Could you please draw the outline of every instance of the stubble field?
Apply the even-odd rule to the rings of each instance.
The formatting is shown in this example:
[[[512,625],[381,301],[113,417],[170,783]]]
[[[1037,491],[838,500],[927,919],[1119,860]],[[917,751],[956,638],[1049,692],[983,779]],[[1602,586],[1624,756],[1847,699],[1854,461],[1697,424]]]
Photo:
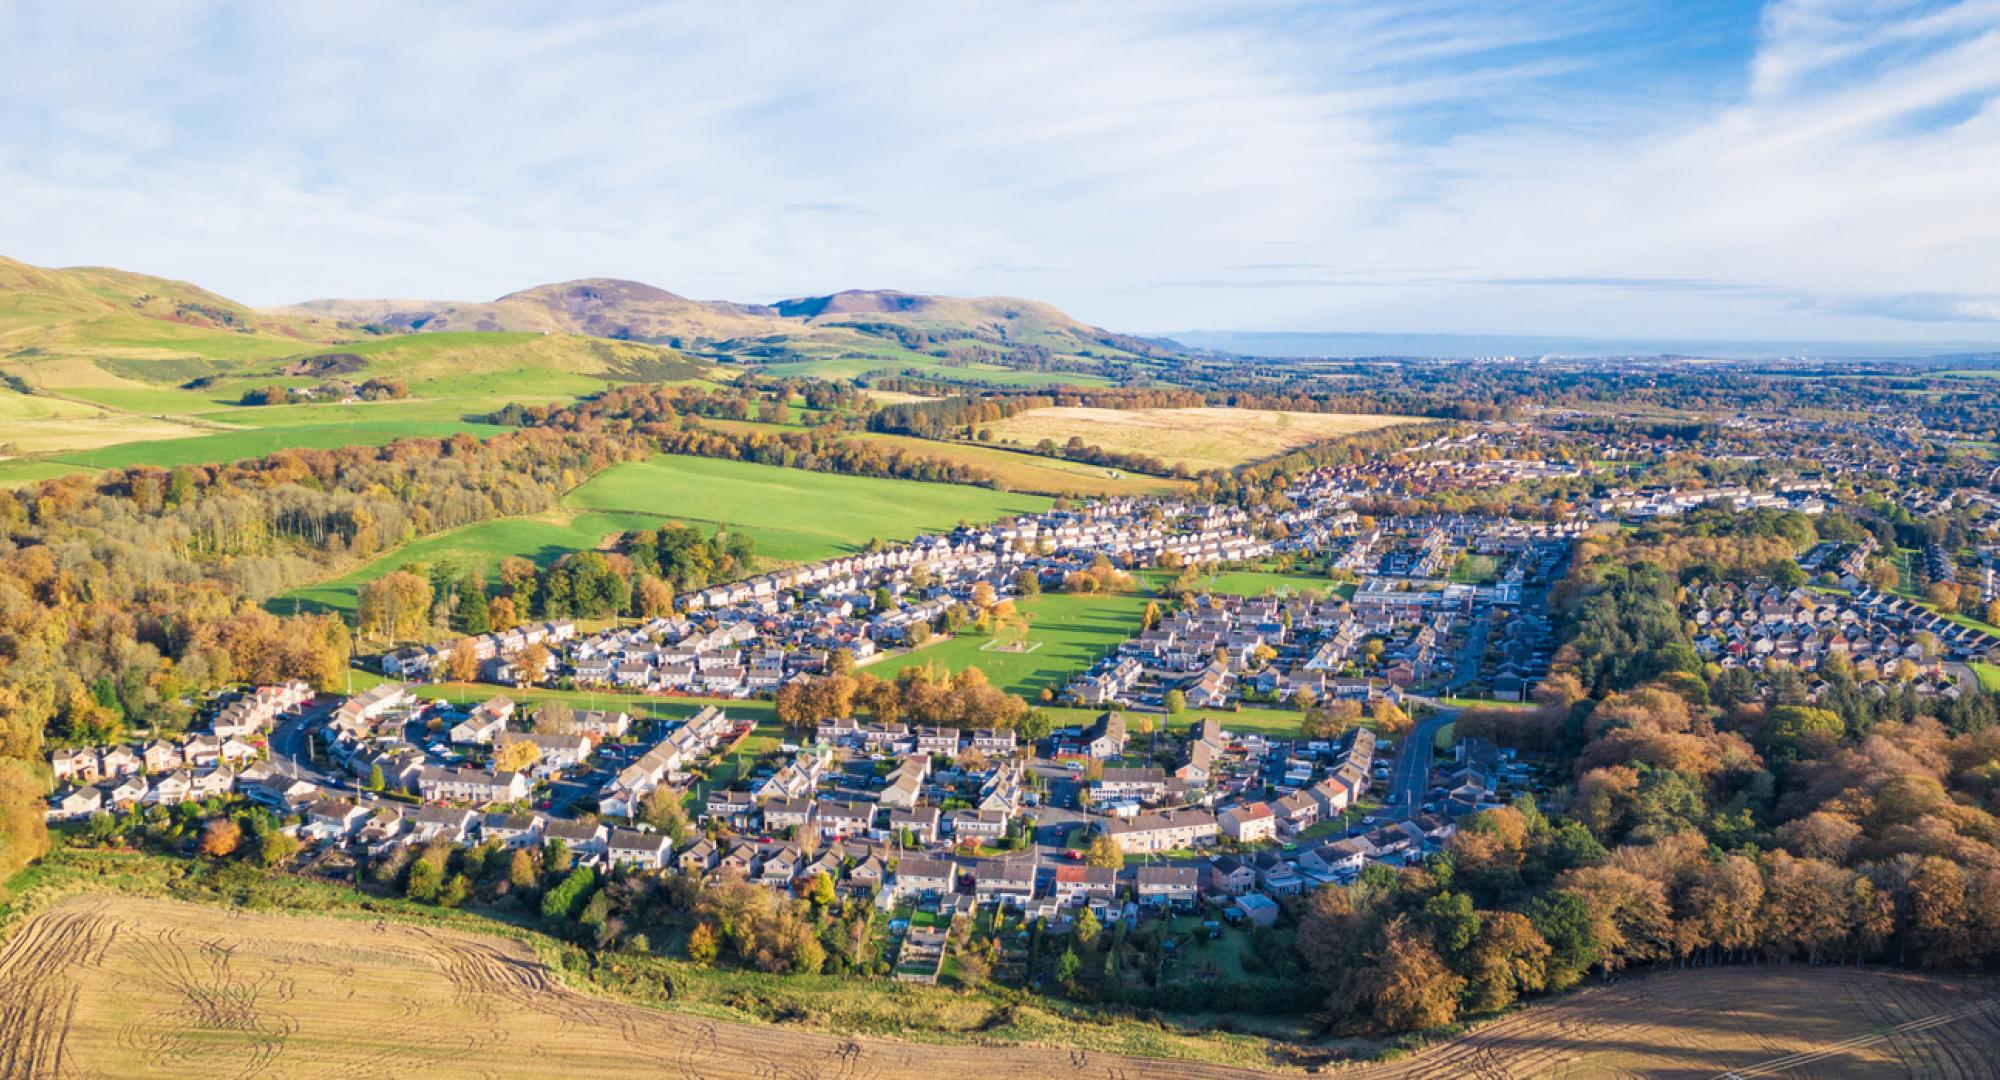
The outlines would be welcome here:
[[[1231,408],[1155,409],[1125,410],[1064,406],[1034,409],[986,426],[1002,441],[1030,447],[1047,438],[1061,445],[1074,435],[1086,444],[1113,451],[1150,454],[1170,464],[1184,464],[1191,470],[1225,468],[1274,456],[1319,440],[1374,430],[1414,419],[1402,416],[1295,412]]]
[[[259,913],[159,899],[93,894],[71,898],[19,922],[0,953],[0,1074],[8,1077],[129,1076],[514,1076],[833,1077],[872,1080],[964,1076],[1243,1079],[1272,1073],[1184,1060],[1151,1060],[1056,1047],[939,1045],[825,1034],[787,1026],[737,1023],[632,1004],[570,990],[520,940],[398,921]],[[2000,1000],[1991,981],[1912,972],[1790,965],[1722,968],[1631,978],[1522,1011],[1394,1062],[1336,1071],[1355,1080],[1414,1080],[1432,1077],[1988,1077],[2000,1072]]]
[[[1156,1062],[1059,1049],[928,1046],[720,1022],[587,996],[562,986],[523,943],[393,922],[314,919],[250,913],[166,901],[99,897],[71,900],[25,921],[0,954],[0,1076],[30,1078],[84,1076],[542,1077],[661,1076],[705,1080],[806,1077],[894,1080],[973,1075],[996,1079],[1066,1076],[1215,1080],[1259,1075],[1250,1071],[1185,1062]]]

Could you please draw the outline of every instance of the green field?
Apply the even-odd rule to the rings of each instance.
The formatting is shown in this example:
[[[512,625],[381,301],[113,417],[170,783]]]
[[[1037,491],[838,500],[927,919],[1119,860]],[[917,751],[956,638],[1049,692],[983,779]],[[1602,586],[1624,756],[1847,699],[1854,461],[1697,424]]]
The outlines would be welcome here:
[[[1256,570],[1221,571],[1202,580],[1200,586],[1210,592],[1219,594],[1252,597],[1262,596],[1268,593],[1302,593],[1308,589],[1331,595],[1339,588],[1328,579],[1315,574]]]
[[[962,522],[983,523],[1003,516],[1044,511],[1052,502],[1043,497],[957,485],[820,473],[742,462],[661,455],[648,461],[613,466],[576,490],[566,502],[574,509],[727,525],[757,535],[760,552],[785,561],[803,561],[857,550],[871,538],[900,539],[949,529]]]
[[[502,557],[521,556],[546,565],[572,552],[596,548],[611,534],[656,527],[670,519],[712,530],[725,526],[754,538],[761,561],[781,563],[812,561],[858,550],[870,539],[899,540],[950,528],[962,520],[978,522],[1047,508],[1049,499],[955,485],[820,473],[744,462],[665,455],[611,467],[570,493],[559,510],[547,515],[485,522],[421,539],[339,577],[285,593],[267,605],[277,612],[324,610],[350,612],[360,586],[406,564],[457,561],[485,566],[490,581]]]
[[[1028,643],[1037,646],[1031,652],[1015,653],[986,650],[993,638],[970,633],[921,649],[896,663],[894,669],[938,662],[955,671],[969,667],[981,668],[995,686],[1035,701],[1043,688],[1059,691],[1069,678],[1138,632],[1142,614],[1150,597],[1135,593],[1116,595],[1045,594],[1016,601],[1019,608],[1029,619]],[[887,677],[890,665],[885,664],[881,674]]]
[[[225,431],[185,438],[122,443],[93,450],[69,452],[41,460],[40,464],[116,468],[148,464],[163,467],[230,462],[259,457],[289,449],[329,449],[347,446],[379,446],[411,437],[442,437],[464,432],[480,435],[496,434],[508,429],[485,423],[396,419],[392,420],[310,424]]]

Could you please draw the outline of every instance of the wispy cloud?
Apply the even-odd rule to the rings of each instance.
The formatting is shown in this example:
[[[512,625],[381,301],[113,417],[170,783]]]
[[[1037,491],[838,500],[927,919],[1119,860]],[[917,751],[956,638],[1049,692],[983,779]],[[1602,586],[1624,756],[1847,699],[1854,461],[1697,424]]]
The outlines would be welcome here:
[[[1851,336],[1957,333],[1993,321],[1999,269],[2000,1],[1779,0],[1748,18],[1729,0],[1638,8],[1580,0],[928,5],[609,3],[562,9],[524,3],[157,4],[0,3],[0,247],[47,264],[110,263],[190,278],[259,303],[331,294],[490,296],[542,280],[593,274],[632,276],[695,295],[757,300],[857,286],[1036,296],[1111,326]]]

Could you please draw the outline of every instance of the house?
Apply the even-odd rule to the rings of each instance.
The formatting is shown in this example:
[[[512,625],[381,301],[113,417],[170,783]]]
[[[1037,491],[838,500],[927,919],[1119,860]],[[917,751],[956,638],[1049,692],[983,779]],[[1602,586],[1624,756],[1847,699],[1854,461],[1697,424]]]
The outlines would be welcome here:
[[[572,725],[576,733],[600,739],[623,739],[630,732],[632,723],[630,715],[623,711],[584,710],[576,713]]]
[[[348,799],[329,798],[316,801],[307,807],[305,828],[311,833],[322,838],[344,839],[359,831],[371,814],[369,809]]]
[[[1128,737],[1125,720],[1122,714],[1117,712],[1106,712],[1099,717],[1091,728],[1085,733],[1081,748],[1082,752],[1091,758],[1102,759],[1114,758],[1123,756],[1128,742]]]
[[[99,786],[104,796],[104,800],[108,807],[123,810],[139,805],[150,790],[150,786],[145,778],[136,772],[122,777],[107,781]]]
[[[1353,792],[1346,786],[1328,779],[1315,784],[1305,792],[1317,805],[1322,820],[1328,820],[1338,816],[1353,803]]]
[[[1343,877],[1358,872],[1377,851],[1374,845],[1362,836],[1340,840],[1302,852],[1298,857],[1299,865],[1308,869]]]
[[[1216,819],[1222,833],[1238,843],[1249,844],[1270,841],[1276,839],[1277,821],[1275,813],[1268,804],[1260,801],[1224,809]]]
[[[826,800],[817,805],[815,819],[820,835],[826,839],[863,836],[871,831],[876,808],[874,804],[865,802]]]
[[[217,757],[221,763],[234,767],[240,767],[256,758],[259,752],[256,746],[239,737],[223,738],[219,744]]]
[[[745,829],[758,808],[750,793],[738,791],[710,791],[703,812],[704,818],[717,821],[731,829]]]
[[[954,840],[961,843],[970,842],[988,842],[1005,838],[1010,818],[1005,812],[997,810],[962,809],[953,813],[951,820],[951,829]]]
[[[1114,899],[1116,892],[1117,872],[1111,868],[1068,864],[1054,867],[1051,885],[1051,896],[1060,904],[1067,906],[1107,903]]]
[[[1258,881],[1255,868],[1247,861],[1238,857],[1225,855],[1211,860],[1207,868],[1207,882],[1209,891],[1230,896],[1240,895],[1253,889]]]
[[[1199,872],[1192,866],[1147,866],[1139,866],[1135,872],[1135,895],[1142,906],[1162,907],[1187,905],[1196,902],[1199,890]]]
[[[207,770],[192,773],[192,782],[188,798],[198,801],[225,796],[235,790],[237,773],[225,767],[218,766]]]
[[[705,874],[715,866],[719,858],[719,850],[714,840],[707,837],[699,837],[675,856],[675,864],[680,870],[697,874]]]
[[[104,805],[103,793],[95,786],[82,786],[69,789],[53,797],[44,817],[50,822],[83,820],[100,811]]]
[[[1031,855],[1026,858],[980,860],[973,868],[975,895],[979,903],[994,903],[1006,907],[1025,908],[1035,896],[1036,859]]]
[[[1199,844],[1213,842],[1219,831],[1217,819],[1213,814],[1200,811],[1182,810],[1139,815],[1127,821],[1111,820],[1103,825],[1104,832],[1126,853],[1154,853],[1193,847]]]
[[[143,763],[142,758],[129,747],[121,745],[105,751],[101,757],[100,774],[105,777],[117,777],[130,775],[141,770]]]
[[[182,766],[182,757],[178,747],[163,740],[157,739],[145,745],[141,752],[141,757],[145,771],[152,774],[168,772]]]
[[[434,767],[422,770],[418,777],[418,793],[426,801],[483,804],[521,801],[529,794],[528,781],[522,774],[510,771],[490,772],[482,770]]]
[[[1103,769],[1101,778],[1092,784],[1092,797],[1101,802],[1119,799],[1135,799],[1145,802],[1157,802],[1165,796],[1167,779],[1164,769],[1156,767],[1121,768],[1109,767]]]
[[[1295,833],[1311,827],[1319,821],[1320,808],[1318,803],[1307,791],[1295,791],[1277,799],[1273,805],[1273,809],[1277,816],[1280,829],[1287,833]]]
[[[580,734],[515,733],[502,727],[492,740],[497,749],[503,749],[521,742],[532,743],[538,750],[534,769],[538,774],[547,775],[575,768],[585,763],[591,755],[592,745],[590,739]]]
[[[604,825],[597,822],[552,818],[545,821],[543,832],[545,842],[562,841],[574,856],[587,858],[603,853],[608,841],[609,829]]]
[[[464,719],[450,729],[449,736],[452,742],[462,744],[491,745],[506,731],[507,724],[515,709],[510,699],[501,696],[474,707]]]
[[[466,842],[477,819],[471,810],[441,806],[425,806],[408,815],[409,838],[412,843],[425,843],[435,838],[455,844],[462,844]]]
[[[794,798],[774,798],[764,804],[762,815],[764,831],[775,834],[788,829],[803,830],[810,822],[814,808],[814,800],[810,796]]]
[[[656,869],[664,866],[670,849],[670,842],[667,836],[657,832],[622,829],[612,829],[607,839],[607,861],[614,866],[630,866],[645,869]]]
[[[891,833],[900,835],[907,829],[918,845],[929,845],[937,842],[940,834],[940,810],[935,806],[918,806],[913,808],[891,810],[888,815],[888,827]]]
[[[151,782],[152,786],[145,800],[149,805],[175,806],[192,798],[192,774],[185,770],[181,769],[152,777]]]
[[[539,814],[523,812],[492,812],[485,815],[480,821],[480,832],[483,840],[499,842],[503,848],[510,850],[535,846],[541,839],[544,820]]]
[[[949,895],[956,891],[957,866],[950,861],[914,856],[905,856],[897,862],[891,884],[894,894],[899,898],[912,898],[920,900]]]
[[[372,853],[379,853],[387,849],[402,833],[407,823],[401,810],[392,806],[379,806],[365,821],[355,837],[356,842]]]
[[[788,888],[797,877],[805,861],[801,852],[788,844],[776,848],[766,854],[759,865],[757,875],[759,882],[771,887]]]
[[[921,798],[923,784],[929,774],[929,759],[920,755],[906,759],[887,777],[887,785],[878,796],[878,801],[882,806],[893,809],[909,809],[915,807]]]
[[[93,748],[56,749],[51,756],[51,769],[56,783],[91,784],[104,775],[98,752]]]

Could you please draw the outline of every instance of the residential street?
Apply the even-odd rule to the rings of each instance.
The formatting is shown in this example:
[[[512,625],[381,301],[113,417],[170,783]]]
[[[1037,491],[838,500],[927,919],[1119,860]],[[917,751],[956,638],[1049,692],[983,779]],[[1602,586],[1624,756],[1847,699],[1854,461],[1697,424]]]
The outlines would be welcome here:
[[[1392,764],[1388,790],[1384,803],[1384,809],[1399,818],[1414,817],[1419,813],[1427,783],[1433,751],[1434,738],[1437,732],[1456,718],[1460,710],[1456,708],[1442,708],[1414,728],[1400,743],[1398,752]]]

